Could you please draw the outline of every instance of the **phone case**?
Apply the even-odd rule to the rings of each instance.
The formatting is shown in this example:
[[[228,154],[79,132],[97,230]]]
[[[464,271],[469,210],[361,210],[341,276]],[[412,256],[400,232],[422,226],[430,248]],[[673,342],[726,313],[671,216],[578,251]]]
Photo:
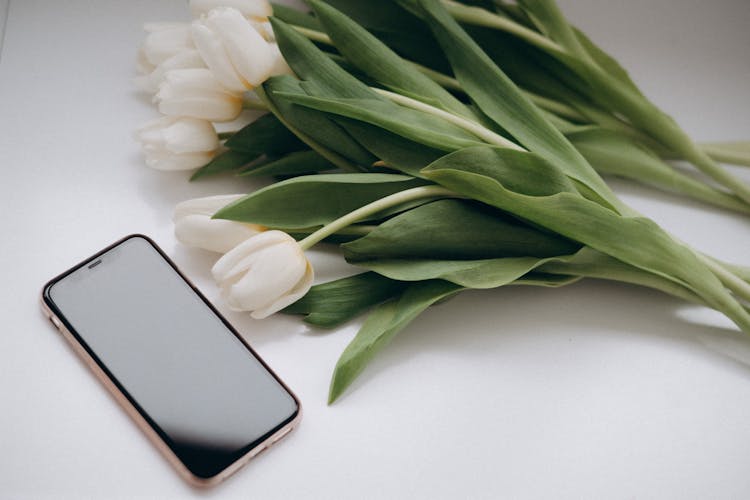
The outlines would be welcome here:
[[[40,300],[43,313],[68,342],[75,352],[91,370],[97,378],[142,431],[185,480],[193,486],[205,488],[218,484],[247,464],[251,459],[257,456],[287,435],[299,424],[302,416],[302,407],[297,397],[233,327],[178,268],[174,263],[151,238],[141,234],[132,234],[121,239],[47,282],[42,289]],[[67,275],[96,259],[116,246],[133,237],[139,237],[148,241],[177,273],[223,322],[227,327],[260,362],[293,398],[297,407],[296,415],[288,422],[215,476],[208,478],[199,477],[191,472],[171,449],[130,400],[113,381],[102,366],[81,343],[63,318],[57,316],[46,297],[46,292],[50,286]]]

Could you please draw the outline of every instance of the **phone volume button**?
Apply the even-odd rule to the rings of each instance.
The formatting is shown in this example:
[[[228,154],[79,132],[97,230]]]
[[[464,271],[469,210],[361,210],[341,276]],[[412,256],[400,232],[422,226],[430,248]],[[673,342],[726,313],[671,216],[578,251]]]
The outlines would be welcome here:
[[[282,439],[284,437],[291,432],[292,428],[290,427],[281,432],[281,433],[272,439],[272,443],[275,443]]]
[[[61,328],[61,324],[59,320],[54,316],[49,316],[49,319],[50,321],[57,330],[60,330]]]

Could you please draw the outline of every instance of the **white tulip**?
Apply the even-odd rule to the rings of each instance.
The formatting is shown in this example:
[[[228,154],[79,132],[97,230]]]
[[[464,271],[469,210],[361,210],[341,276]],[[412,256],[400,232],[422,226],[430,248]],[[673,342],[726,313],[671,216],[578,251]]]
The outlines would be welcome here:
[[[271,42],[275,41],[275,36],[273,30],[272,25],[269,20],[257,21],[251,20],[250,22],[256,31],[267,41]]]
[[[259,21],[264,20],[273,14],[273,8],[267,0],[190,0],[190,10],[193,17],[197,18],[218,7],[231,7],[237,10],[244,16]]]
[[[221,208],[245,196],[241,194],[235,195],[222,195],[186,200],[176,205],[173,216],[173,221],[175,225],[175,236],[182,244],[215,252],[226,253],[244,241],[264,231],[265,227],[258,225],[210,218]]]
[[[312,267],[298,243],[286,233],[276,230],[269,230],[251,238],[234,248],[217,261],[212,269],[212,273],[229,305],[234,310],[251,311],[251,316],[257,319],[265,318],[291,304],[306,294],[312,284],[314,272]]]
[[[237,9],[221,7],[212,10],[206,15],[192,23],[192,34],[194,42],[204,61],[221,83],[229,89],[236,91],[248,90],[259,85],[272,75],[277,62],[276,55],[271,45]]]
[[[138,67],[141,72],[148,72],[156,66],[178,53],[186,49],[195,49],[190,32],[190,26],[188,23],[166,22],[148,23],[143,26],[147,34],[139,50],[138,59]]]
[[[218,136],[211,123],[207,121],[186,117],[163,117],[156,120],[150,121],[136,132],[136,139],[141,143],[146,159],[146,164],[153,168],[161,170],[185,170],[192,169],[205,165],[213,158],[219,146]]]
[[[144,75],[150,73],[154,70],[156,66],[151,63],[147,58],[142,46],[137,50],[136,67],[136,71],[138,75]]]
[[[195,69],[179,69],[167,71],[154,99],[162,113],[172,116],[188,116],[216,122],[235,120],[242,110],[242,94],[230,91],[223,87],[208,69],[202,68]]]
[[[142,71],[143,74],[134,79],[135,85],[141,90],[150,93],[155,93],[158,89],[160,84],[164,81],[166,72],[176,69],[205,68],[206,67],[201,56],[196,49],[185,49],[169,58],[164,61],[149,71]]]

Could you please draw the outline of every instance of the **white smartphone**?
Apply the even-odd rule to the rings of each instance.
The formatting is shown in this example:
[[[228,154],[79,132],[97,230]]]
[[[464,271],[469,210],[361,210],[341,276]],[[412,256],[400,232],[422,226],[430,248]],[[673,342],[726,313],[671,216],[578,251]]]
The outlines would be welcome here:
[[[129,235],[48,282],[42,290],[42,310],[139,426],[183,476],[194,485],[206,486],[218,483],[292,430],[301,418],[301,408],[297,398],[153,241],[142,235]]]

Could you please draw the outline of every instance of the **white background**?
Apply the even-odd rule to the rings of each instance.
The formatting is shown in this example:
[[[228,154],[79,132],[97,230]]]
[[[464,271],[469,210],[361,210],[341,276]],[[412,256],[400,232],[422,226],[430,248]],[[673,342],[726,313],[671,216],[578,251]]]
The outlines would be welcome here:
[[[38,291],[48,279],[128,232],[151,234],[212,299],[218,297],[208,273],[213,257],[175,245],[170,218],[173,204],[189,197],[252,190],[253,184],[227,179],[188,184],[187,174],[155,172],[145,167],[130,132],[156,112],[130,85],[143,21],[188,19],[185,2],[11,0],[0,65],[0,318],[0,498],[428,498],[746,498],[750,497],[750,342],[720,316],[637,287],[592,281],[557,290],[517,288],[465,294],[424,314],[386,349],[336,405],[325,406],[330,373],[339,354],[357,330],[357,321],[331,332],[313,331],[296,318],[280,316],[259,323],[237,313],[227,316],[298,394],[306,410],[301,427],[280,445],[217,488],[203,493],[185,485],[38,312]],[[750,8],[746,1],[564,1],[563,10],[597,41],[621,60],[644,90],[699,140],[750,139]],[[690,244],[724,259],[750,265],[749,220],[625,183],[614,184],[624,198]],[[341,271],[337,257],[317,258],[318,275],[325,280]]]

